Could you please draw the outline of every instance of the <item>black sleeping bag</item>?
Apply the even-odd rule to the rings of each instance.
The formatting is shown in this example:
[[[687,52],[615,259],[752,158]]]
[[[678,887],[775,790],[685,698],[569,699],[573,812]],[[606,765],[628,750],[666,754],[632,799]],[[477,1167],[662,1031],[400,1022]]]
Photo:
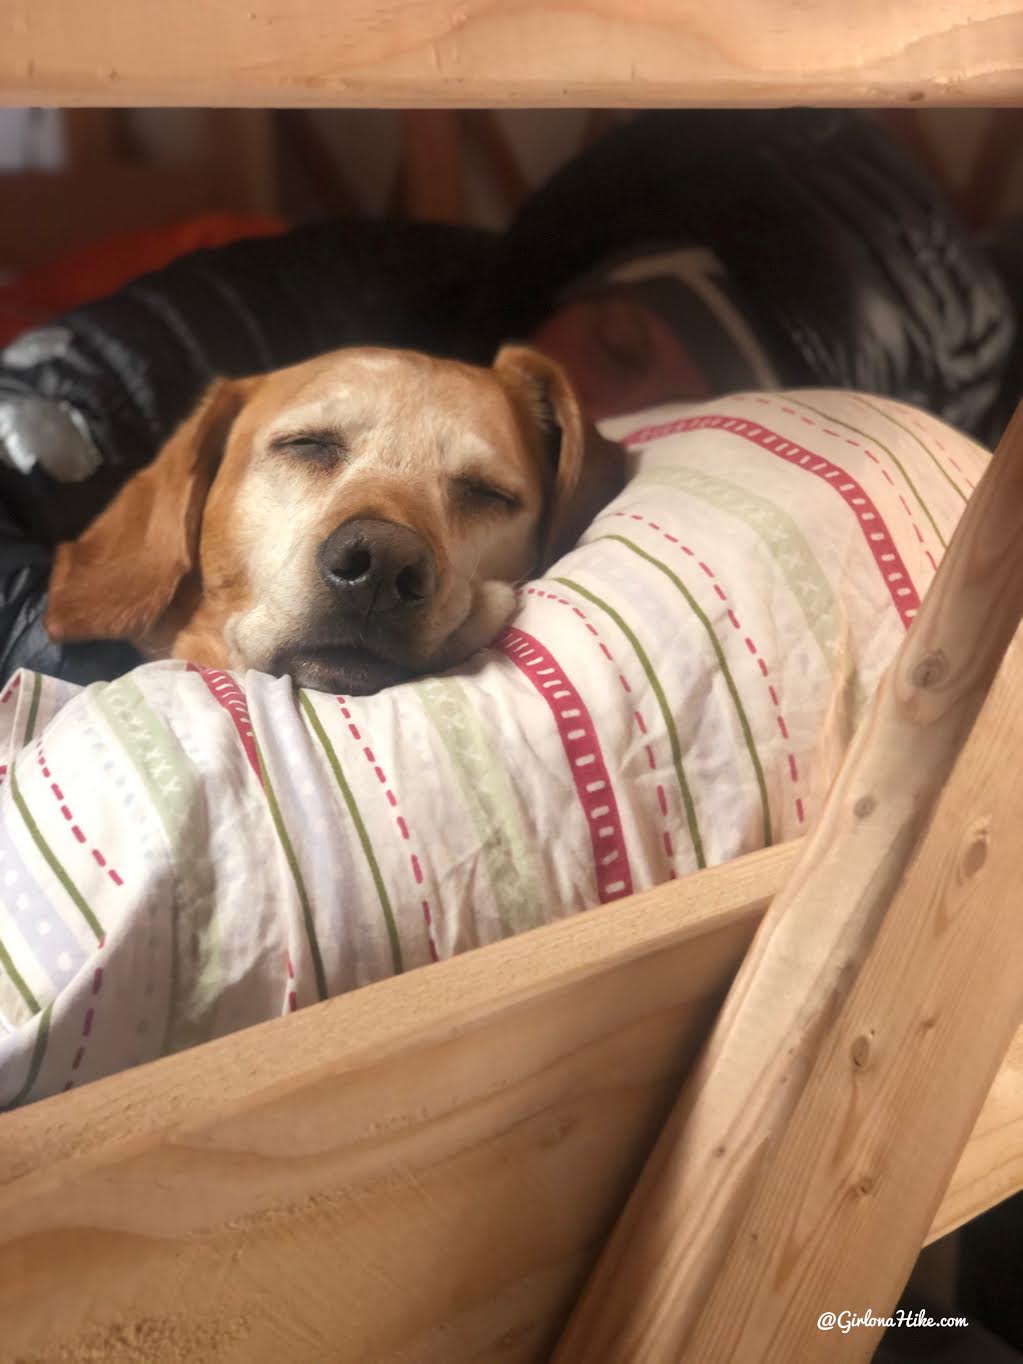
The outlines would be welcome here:
[[[339,221],[196,253],[18,339],[0,358],[0,674],[24,664],[76,680],[115,675],[134,659],[128,646],[53,646],[41,626],[50,548],[81,529],[132,471],[148,462],[214,374],[262,372],[346,344],[394,344],[486,363],[503,340],[526,338],[574,281],[617,253],[685,244],[709,248],[726,271],[746,318],[784,385],[852,386],[920,403],[965,430],[980,431],[994,403],[1013,338],[1012,314],[997,277],[957,222],[941,195],[870,116],[824,111],[650,113],[615,130],[554,176],[504,235],[419,224]]]

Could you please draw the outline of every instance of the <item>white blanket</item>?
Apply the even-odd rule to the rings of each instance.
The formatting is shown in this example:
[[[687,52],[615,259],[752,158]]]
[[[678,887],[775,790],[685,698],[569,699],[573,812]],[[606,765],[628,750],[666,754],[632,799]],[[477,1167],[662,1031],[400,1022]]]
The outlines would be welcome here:
[[[815,816],[856,722],[919,603],[987,454],[918,411],[845,393],[737,396],[611,423],[607,433],[627,440],[636,468],[627,489],[547,577],[523,589],[520,612],[499,644],[454,673],[358,699],[294,692],[289,681],[154,663],[112,684],[80,689],[23,671],[8,682],[0,707],[0,1107],[34,1100],[395,973],[401,972],[802,833]]]

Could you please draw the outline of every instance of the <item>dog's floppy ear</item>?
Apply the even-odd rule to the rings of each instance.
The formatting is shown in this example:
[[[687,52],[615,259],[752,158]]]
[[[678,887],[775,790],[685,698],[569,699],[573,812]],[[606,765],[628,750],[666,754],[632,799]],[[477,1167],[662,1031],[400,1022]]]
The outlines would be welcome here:
[[[203,506],[233,422],[245,400],[247,387],[244,381],[216,379],[195,410],[165,443],[152,464],[129,480],[109,505],[76,540],[58,545],[51,574],[46,626],[53,640],[117,638],[141,641],[166,611],[183,579],[195,564]]]
[[[620,491],[624,480],[624,460],[618,448],[602,438],[584,416],[569,379],[560,365],[529,347],[510,345],[501,348],[493,365],[497,376],[515,394],[540,432],[546,455],[555,474],[545,517],[542,547],[542,567],[550,564],[570,550],[599,511]]]

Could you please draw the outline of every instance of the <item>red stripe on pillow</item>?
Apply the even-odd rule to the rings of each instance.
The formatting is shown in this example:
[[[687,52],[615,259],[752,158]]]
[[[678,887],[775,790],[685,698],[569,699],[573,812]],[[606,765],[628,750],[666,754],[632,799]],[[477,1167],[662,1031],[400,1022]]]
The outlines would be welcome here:
[[[604,903],[632,893],[632,879],[625,839],[616,800],[592,719],[579,694],[551,653],[531,635],[513,627],[505,631],[497,645],[530,681],[548,705],[555,723],[589,829],[599,898]]]

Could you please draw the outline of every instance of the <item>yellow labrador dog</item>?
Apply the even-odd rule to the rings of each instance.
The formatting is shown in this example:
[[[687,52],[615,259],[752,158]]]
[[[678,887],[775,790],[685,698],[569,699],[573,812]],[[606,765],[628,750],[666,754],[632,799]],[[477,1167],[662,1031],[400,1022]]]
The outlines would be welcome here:
[[[514,585],[567,546],[622,483],[619,452],[585,426],[575,397],[560,367],[529,348],[505,346],[489,369],[385,349],[345,349],[261,377],[218,380],[149,467],[134,477],[79,539],[58,547],[51,579],[47,626],[53,639],[129,639],[150,657],[181,657],[208,666],[289,674],[303,687],[360,694],[460,662],[494,639],[515,609]]]

